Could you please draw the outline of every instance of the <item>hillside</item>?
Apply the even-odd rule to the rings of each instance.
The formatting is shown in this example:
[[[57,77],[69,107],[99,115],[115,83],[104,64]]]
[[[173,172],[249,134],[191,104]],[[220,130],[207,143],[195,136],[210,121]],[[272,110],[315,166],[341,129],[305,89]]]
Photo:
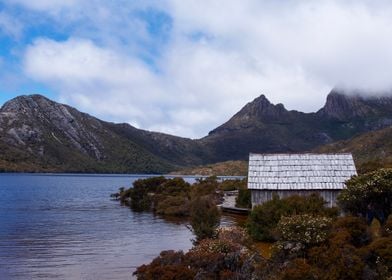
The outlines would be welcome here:
[[[227,162],[222,162],[211,164],[200,166],[190,167],[181,169],[177,171],[171,172],[171,174],[176,175],[192,175],[215,176],[247,176],[248,170],[248,161],[225,161]]]
[[[380,130],[369,132],[353,138],[349,140],[341,141],[320,147],[315,151],[328,153],[343,152],[351,152],[353,154],[358,171],[361,173],[374,170],[383,167],[392,167],[392,127],[388,127]]]
[[[165,172],[175,167],[174,166],[131,141],[111,131],[107,123],[101,121],[87,114],[82,113],[71,107],[54,102],[40,95],[33,95],[29,96],[21,96],[6,103],[0,110],[0,167],[4,171],[85,172],[107,172],[111,173],[140,172]]]
[[[312,150],[318,147],[392,125],[392,97],[364,97],[358,94],[348,95],[341,91],[333,90],[328,96],[325,106],[315,113],[306,113],[286,110],[282,104],[273,105],[263,94],[246,105],[228,121],[210,132],[206,137],[195,140],[138,129],[128,124],[118,124],[105,122],[69,106],[57,103],[39,95],[20,96],[5,103],[0,110],[0,171],[59,172],[135,173],[164,173],[192,166],[202,166],[215,163],[236,160],[247,160],[249,153],[302,152]]]

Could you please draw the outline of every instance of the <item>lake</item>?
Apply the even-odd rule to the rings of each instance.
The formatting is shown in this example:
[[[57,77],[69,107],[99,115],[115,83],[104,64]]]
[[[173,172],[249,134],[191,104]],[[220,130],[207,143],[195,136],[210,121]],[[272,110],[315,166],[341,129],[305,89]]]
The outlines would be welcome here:
[[[193,238],[184,221],[168,221],[149,213],[136,213],[114,201],[110,200],[110,194],[116,192],[120,186],[130,187],[133,181],[145,176],[141,175],[78,175],[58,174],[54,175],[32,174],[0,174],[0,279],[132,279],[132,272],[141,264],[148,263],[163,250],[188,250],[192,245],[190,240]],[[235,223],[235,218],[228,216],[222,216],[222,224],[230,225]],[[186,181],[193,181],[193,177],[186,177]]]

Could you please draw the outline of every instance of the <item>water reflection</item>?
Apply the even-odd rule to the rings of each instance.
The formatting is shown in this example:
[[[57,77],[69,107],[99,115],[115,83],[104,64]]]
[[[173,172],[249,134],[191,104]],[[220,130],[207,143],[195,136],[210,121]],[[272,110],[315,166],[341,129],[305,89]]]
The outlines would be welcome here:
[[[188,250],[191,246],[192,233],[186,228],[187,221],[183,219],[165,220],[150,213],[137,213],[109,199],[109,194],[117,191],[118,186],[128,186],[139,177],[131,176],[69,176],[17,175],[1,174],[0,182],[0,279],[132,279],[132,273],[138,265],[149,262],[163,250]],[[233,223],[236,217],[226,216],[222,220],[222,224],[228,225]]]

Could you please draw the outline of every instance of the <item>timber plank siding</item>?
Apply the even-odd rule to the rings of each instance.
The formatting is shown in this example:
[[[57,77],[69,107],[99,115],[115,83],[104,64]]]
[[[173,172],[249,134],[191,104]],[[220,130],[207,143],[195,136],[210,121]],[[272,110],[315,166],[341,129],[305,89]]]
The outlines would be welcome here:
[[[321,195],[330,207],[335,206],[337,196],[341,189],[345,188],[345,182],[353,176],[357,174],[354,162],[351,154],[249,154],[248,189],[251,189],[252,206],[261,204],[272,199],[274,195],[284,198],[293,195],[309,195],[313,193],[317,193]]]

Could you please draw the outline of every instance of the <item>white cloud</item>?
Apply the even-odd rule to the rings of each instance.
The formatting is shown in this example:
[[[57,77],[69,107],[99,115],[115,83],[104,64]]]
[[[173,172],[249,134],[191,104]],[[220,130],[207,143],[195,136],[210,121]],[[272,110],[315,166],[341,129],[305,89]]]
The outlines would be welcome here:
[[[226,120],[248,102],[262,93],[275,103],[283,103],[290,109],[314,111],[321,107],[329,90],[336,85],[347,87],[380,90],[392,88],[392,80],[389,75],[392,71],[392,6],[391,2],[349,1],[226,1],[210,1],[204,5],[195,0],[172,0],[158,5],[174,20],[169,39],[159,49],[159,53],[149,65],[140,59],[140,55],[156,43],[154,35],[148,33],[146,24],[142,19],[133,17],[132,10],[155,6],[150,2],[143,5],[136,4],[109,5],[105,2],[93,1],[102,11],[93,19],[97,9],[85,9],[88,2],[78,1],[78,5],[83,5],[85,16],[90,20],[88,26],[82,23],[69,40],[60,42],[49,39],[38,39],[28,47],[25,56],[25,67],[27,75],[54,88],[61,93],[62,100],[103,118],[115,121],[128,121],[146,129],[152,129],[192,137],[200,137]],[[48,1],[38,1],[40,6],[34,8],[57,10]],[[72,7],[68,6],[68,18],[72,18]],[[78,23],[84,18],[78,17]]]
[[[139,61],[131,58],[125,58],[110,50],[102,48],[85,39],[73,39],[63,42],[58,42],[47,39],[40,39],[27,49],[24,63],[26,74],[34,79],[46,82],[56,88],[64,98],[79,107],[95,114],[125,119],[134,118],[136,122],[140,119],[147,119],[161,114],[153,111],[146,114],[148,108],[152,109],[160,102],[158,98],[162,95],[159,85],[160,81]]]

